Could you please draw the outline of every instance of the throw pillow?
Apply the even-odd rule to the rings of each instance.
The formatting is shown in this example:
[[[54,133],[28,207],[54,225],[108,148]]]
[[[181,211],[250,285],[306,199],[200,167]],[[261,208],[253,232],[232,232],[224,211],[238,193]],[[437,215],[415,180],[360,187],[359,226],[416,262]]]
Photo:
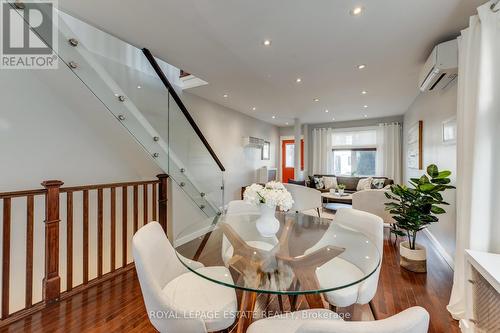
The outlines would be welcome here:
[[[327,189],[336,189],[338,184],[337,183],[337,178],[335,177],[323,177],[324,184],[324,188]]]
[[[382,189],[384,187],[385,179],[373,179],[372,182],[373,188],[378,189]]]
[[[314,180],[315,188],[319,190],[319,189],[323,189],[324,187],[324,185],[323,178],[314,177]]]
[[[291,184],[297,185],[306,186],[306,181],[304,180],[297,180],[289,179],[288,183]]]
[[[371,186],[373,179],[372,177],[367,177],[369,178],[361,178],[358,183],[357,186],[357,191],[366,190],[372,189],[371,188]]]

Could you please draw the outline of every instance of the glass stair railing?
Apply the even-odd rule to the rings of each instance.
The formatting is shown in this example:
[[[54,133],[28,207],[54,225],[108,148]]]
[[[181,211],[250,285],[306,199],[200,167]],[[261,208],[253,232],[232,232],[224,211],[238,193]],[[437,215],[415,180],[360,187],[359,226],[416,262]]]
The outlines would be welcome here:
[[[148,153],[156,163],[185,193],[210,221],[219,216],[224,205],[224,187],[223,176],[224,168],[187,111],[174,88],[179,79],[179,69],[153,57],[147,50],[141,50],[64,13],[58,12],[58,42],[57,47],[50,45],[59,56],[59,66],[67,65],[81,81],[104,106],[127,130]],[[31,29],[36,32],[36,28]]]

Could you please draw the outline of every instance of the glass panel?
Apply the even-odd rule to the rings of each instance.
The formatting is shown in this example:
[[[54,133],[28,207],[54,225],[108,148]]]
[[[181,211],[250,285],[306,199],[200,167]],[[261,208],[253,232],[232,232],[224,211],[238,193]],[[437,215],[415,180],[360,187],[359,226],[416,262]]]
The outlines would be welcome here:
[[[290,168],[294,168],[295,145],[293,144],[286,144],[285,147],[285,167]]]
[[[376,246],[363,233],[331,223],[324,219],[299,213],[295,214],[276,213],[276,216],[281,225],[279,233],[274,237],[263,237],[256,228],[256,222],[259,215],[225,215],[217,222],[205,230],[205,237],[199,237],[188,243],[176,247],[177,254],[182,263],[193,272],[214,282],[236,288],[259,292],[281,294],[300,294],[316,292],[323,292],[342,289],[362,281],[374,273],[380,263],[380,254]],[[200,262],[207,266],[224,266],[233,268],[236,273],[233,280],[206,274],[209,270],[197,270]],[[346,265],[351,265],[360,271],[359,277],[321,280],[321,275],[326,276],[345,270]],[[300,282],[304,278],[314,280],[314,277],[306,276],[303,268],[308,266],[314,261],[314,267],[308,271],[317,274],[321,281],[319,285]],[[182,232],[179,237],[190,235],[201,227],[192,226]],[[287,238],[281,233],[287,233],[289,238],[286,247],[279,241]],[[239,260],[230,260],[237,256]],[[196,257],[199,262],[194,261],[196,253]]]
[[[168,173],[173,181],[178,184],[208,217],[217,216],[223,204],[223,180],[222,173],[216,164],[207,160],[208,152],[201,142],[192,128],[183,120],[176,104],[141,50],[59,11],[59,19],[58,30],[58,47],[56,51],[60,59],[60,66],[67,65],[83,84],[82,87],[89,89],[103,104],[112,116],[116,118],[144,149],[164,172]],[[179,70],[165,62],[157,61],[174,85],[179,78]]]
[[[371,176],[375,175],[376,150],[364,151],[355,151],[355,156],[356,166],[355,168],[357,176]]]

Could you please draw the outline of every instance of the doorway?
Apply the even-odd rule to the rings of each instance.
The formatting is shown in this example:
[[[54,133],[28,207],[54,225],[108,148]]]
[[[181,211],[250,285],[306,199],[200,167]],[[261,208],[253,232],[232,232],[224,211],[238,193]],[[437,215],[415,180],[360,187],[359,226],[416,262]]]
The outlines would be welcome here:
[[[294,179],[294,172],[295,144],[295,140],[282,140],[281,155],[282,153],[281,159],[282,163],[281,167],[282,181],[287,184],[289,179]],[[301,170],[304,170],[304,141],[302,138],[301,143],[301,153],[300,160],[301,158],[300,166]]]

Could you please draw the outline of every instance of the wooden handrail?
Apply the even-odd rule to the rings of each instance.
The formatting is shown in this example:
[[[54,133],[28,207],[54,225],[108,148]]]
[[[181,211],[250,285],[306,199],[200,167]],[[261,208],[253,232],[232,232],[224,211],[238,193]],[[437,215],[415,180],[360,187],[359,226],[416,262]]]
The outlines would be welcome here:
[[[0,211],[3,220],[0,226],[2,233],[2,278],[0,282],[0,301],[2,308],[0,315],[0,328],[44,308],[48,304],[58,302],[63,296],[68,297],[88,287],[102,282],[133,267],[128,261],[130,253],[130,241],[129,232],[131,227],[135,231],[143,225],[157,218],[166,232],[167,228],[167,213],[168,175],[161,174],[154,180],[62,187],[63,182],[59,180],[44,181],[41,189],[4,192],[0,193],[0,200],[3,204]],[[9,306],[13,291],[10,274],[12,270],[11,246],[16,239],[12,239],[12,222],[20,220],[13,215],[20,210],[12,210],[13,204],[16,199],[22,202],[26,198],[26,244],[26,273],[24,303],[24,308],[11,313]],[[42,263],[35,263],[34,235],[37,226],[43,220],[35,215],[36,195],[44,195],[44,236],[45,255],[43,262],[45,272],[42,284],[43,291],[41,302],[33,302],[33,284],[38,282],[34,281],[33,266]],[[73,241],[76,228],[82,235],[82,243],[78,249],[82,254],[81,266],[82,278],[78,284],[74,285],[74,255],[75,245]],[[66,225],[65,236],[66,256],[61,258],[60,238],[61,206],[66,206],[65,215]],[[96,277],[91,276],[89,269],[93,264],[90,254],[92,246],[89,239],[96,238],[97,266]],[[66,291],[62,292],[59,259],[66,262]],[[117,222],[121,216],[121,235],[117,234]],[[104,230],[109,228],[110,232],[109,244]],[[116,256],[121,246],[122,262]],[[133,201],[128,198],[129,192],[133,192]],[[73,217],[77,212],[81,214],[81,219]],[[105,263],[110,255],[109,268]],[[91,227],[96,220],[96,229]],[[116,193],[121,189],[121,197]],[[142,200],[137,199],[141,192]],[[97,196],[90,196],[94,191]],[[74,195],[78,191],[82,195]],[[121,210],[117,207],[121,202]],[[75,229],[75,221],[79,222]],[[116,241],[121,238],[121,244]],[[128,222],[133,222],[129,227]]]
[[[173,87],[170,83],[160,67],[151,52],[146,48],[141,49],[152,66],[156,73],[167,89],[193,129],[208,151],[209,153],[216,163],[221,171],[226,171],[223,165],[206,139],[184,104]]]

